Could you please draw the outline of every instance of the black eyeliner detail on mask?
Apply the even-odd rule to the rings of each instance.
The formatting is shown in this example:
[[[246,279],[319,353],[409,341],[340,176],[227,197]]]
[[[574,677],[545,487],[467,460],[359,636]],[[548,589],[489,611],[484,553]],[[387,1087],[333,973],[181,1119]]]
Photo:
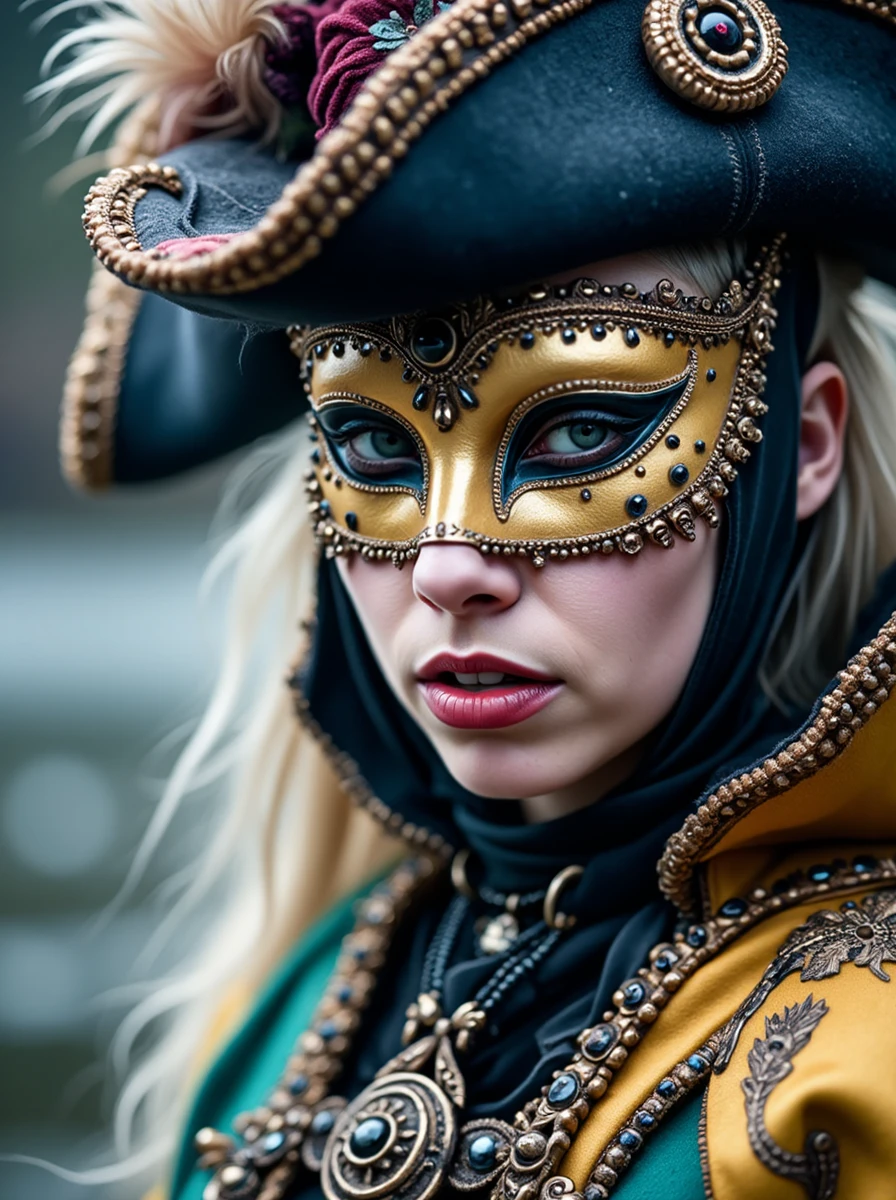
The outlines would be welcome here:
[[[504,457],[501,475],[501,501],[506,506],[515,491],[526,484],[542,480],[556,480],[590,474],[612,467],[645,442],[682,397],[689,383],[689,375],[671,385],[648,393],[610,392],[583,392],[555,397],[533,406],[518,423],[511,436]],[[550,465],[537,459],[527,460],[524,455],[542,431],[547,433],[566,424],[558,419],[565,414],[578,419],[569,423],[605,426],[608,433],[620,435],[623,441],[604,459],[595,459],[593,451],[582,449],[583,464]]]
[[[409,431],[403,425],[384,414],[360,404],[348,402],[329,405],[317,412],[317,420],[326,440],[331,457],[348,479],[365,485],[398,486],[422,492],[424,487],[424,471],[419,449]],[[407,443],[409,452],[396,460],[395,468],[366,474],[352,466],[348,456],[348,444],[355,438],[367,432],[380,432],[397,436]],[[407,461],[413,457],[413,464]]]

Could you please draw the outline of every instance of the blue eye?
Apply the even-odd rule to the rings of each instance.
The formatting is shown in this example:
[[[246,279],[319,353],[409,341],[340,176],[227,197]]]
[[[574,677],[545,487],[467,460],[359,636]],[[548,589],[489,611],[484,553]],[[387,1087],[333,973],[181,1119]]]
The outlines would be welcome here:
[[[318,413],[318,419],[332,456],[347,477],[361,483],[377,485],[392,485],[418,490],[424,487],[424,470],[420,450],[414,437],[398,420],[359,404],[346,403],[327,406]]]
[[[512,430],[503,460],[499,462],[502,503],[506,505],[517,491],[553,480],[560,484],[568,478],[576,479],[609,469],[644,443],[684,395],[689,384],[689,375],[650,392],[619,392],[566,394],[550,398],[530,408]]]

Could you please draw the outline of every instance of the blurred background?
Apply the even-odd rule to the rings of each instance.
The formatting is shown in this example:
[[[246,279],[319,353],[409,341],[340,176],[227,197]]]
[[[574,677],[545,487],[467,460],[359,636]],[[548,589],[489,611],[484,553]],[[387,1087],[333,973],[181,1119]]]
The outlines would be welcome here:
[[[67,129],[37,145],[28,144],[40,121],[22,98],[38,78],[41,58],[53,41],[54,27],[34,37],[29,25],[44,3],[23,13],[11,0],[0,5],[0,140],[3,167],[0,368],[0,1080],[0,1152],[31,1154],[77,1169],[101,1155],[112,1101],[105,1076],[105,1052],[124,999],[102,995],[140,978],[139,952],[154,921],[158,888],[173,865],[163,854],[133,896],[118,911],[97,920],[117,891],[172,757],[160,742],[194,716],[211,677],[214,621],[199,610],[196,588],[207,557],[204,540],[221,485],[220,469],[180,483],[98,498],[74,495],[58,476],[56,447],[57,414],[66,360],[78,336],[90,255],[80,229],[81,198],[91,177],[55,196],[47,181],[71,160],[77,130]],[[33,1168],[0,1163],[1,1200],[52,1200],[113,1195],[100,1188],[83,1189]]]

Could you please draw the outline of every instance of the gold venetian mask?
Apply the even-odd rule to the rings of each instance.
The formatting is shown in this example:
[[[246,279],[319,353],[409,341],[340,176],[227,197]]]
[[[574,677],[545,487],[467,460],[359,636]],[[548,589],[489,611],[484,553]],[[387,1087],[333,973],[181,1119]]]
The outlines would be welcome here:
[[[611,288],[589,280],[533,290],[505,300],[482,299],[444,312],[348,326],[290,330],[292,348],[301,360],[311,406],[312,466],[306,481],[317,537],[331,555],[353,551],[401,566],[428,538],[475,544],[485,553],[526,555],[534,564],[614,550],[637,553],[648,540],[668,548],[677,534],[693,540],[697,517],[717,525],[716,498],[723,496],[761,434],[755,422],[765,411],[763,366],[776,316],[773,306],[780,268],[780,238],[760,258],[744,283],[735,280],[717,301],[685,297],[666,279],[645,295],[629,284]]]

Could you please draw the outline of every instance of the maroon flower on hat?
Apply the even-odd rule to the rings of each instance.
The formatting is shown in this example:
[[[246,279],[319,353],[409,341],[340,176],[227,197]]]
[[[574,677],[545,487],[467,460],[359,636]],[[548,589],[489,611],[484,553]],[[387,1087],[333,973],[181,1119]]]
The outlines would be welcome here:
[[[369,77],[381,64],[385,54],[405,43],[435,12],[450,7],[442,0],[434,10],[434,0],[375,0],[346,0],[320,21],[316,30],[317,70],[308,94],[309,109],[322,135],[334,127]]]
[[[293,4],[285,3],[273,5],[272,11],[284,27],[286,40],[268,46],[265,53],[265,84],[270,92],[288,109],[307,106],[308,92],[317,69],[317,57],[315,45],[316,29],[321,20],[336,10],[344,0],[323,0],[322,3]]]

